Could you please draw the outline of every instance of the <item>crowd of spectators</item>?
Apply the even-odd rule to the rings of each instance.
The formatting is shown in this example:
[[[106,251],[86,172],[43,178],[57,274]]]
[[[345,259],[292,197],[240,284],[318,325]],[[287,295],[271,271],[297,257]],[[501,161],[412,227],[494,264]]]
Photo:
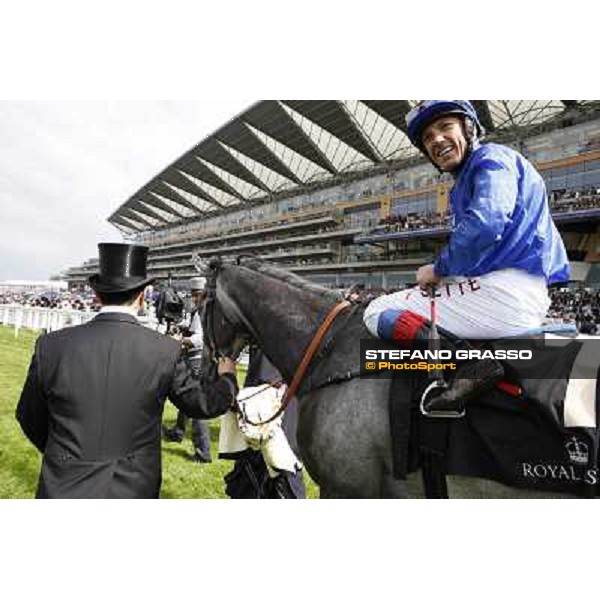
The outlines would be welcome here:
[[[372,232],[383,232],[388,233],[409,230],[440,228],[449,226],[451,217],[449,212],[441,213],[432,211],[424,213],[409,213],[406,215],[392,215],[380,220],[378,225]]]
[[[431,211],[424,213],[409,213],[405,215],[391,215],[381,220],[371,233],[391,233],[409,230],[417,230],[443,228],[448,227],[452,221],[449,211],[442,213]],[[552,212],[566,212],[596,208],[600,208],[600,188],[592,186],[578,189],[558,189],[549,194],[549,204]]]
[[[595,187],[589,187],[585,188],[564,190],[566,189],[561,189],[552,191],[549,196],[549,202],[550,208],[553,213],[562,212],[570,212],[580,210],[584,210],[592,208],[600,208],[600,189]]]
[[[101,306],[94,292],[89,289],[59,292],[45,291],[36,293],[28,292],[0,292],[0,305],[20,306],[24,308],[40,308],[64,311],[68,313],[72,311],[79,311],[87,313],[95,313],[99,311]],[[138,313],[138,317],[149,317],[151,322],[155,323],[157,315],[157,304],[162,293],[166,288],[165,283],[157,286],[148,286],[145,291],[144,304]],[[183,310],[181,318],[185,317],[192,309],[192,301],[187,282],[173,283],[172,287],[183,303]]]
[[[0,304],[16,304],[21,306],[32,307],[67,310],[92,311],[98,311],[100,307],[93,292],[88,292],[84,291],[78,292],[61,292],[45,291],[37,293],[27,292],[9,292],[0,293]]]
[[[575,323],[580,332],[591,334],[600,333],[600,291],[588,288],[584,288],[575,290],[565,288],[551,290],[550,295],[552,303],[548,315],[550,318],[559,320],[566,323]]]

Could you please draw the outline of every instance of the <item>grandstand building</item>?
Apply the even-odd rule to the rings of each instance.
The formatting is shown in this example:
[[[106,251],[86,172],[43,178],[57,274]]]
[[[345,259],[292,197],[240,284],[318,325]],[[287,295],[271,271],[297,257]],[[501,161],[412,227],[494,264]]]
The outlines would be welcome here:
[[[32,294],[44,292],[57,292],[66,291],[68,285],[66,281],[56,280],[41,281],[23,280],[5,280],[0,282],[0,294],[10,293],[19,294]]]
[[[190,259],[193,251],[204,257],[256,254],[325,286],[341,288],[358,282],[375,289],[393,289],[413,280],[416,267],[431,261],[444,243],[450,227],[447,212],[450,179],[441,176],[411,145],[405,133],[405,115],[417,101],[274,101],[259,101],[181,156],[138,190],[107,219],[121,231],[126,240],[150,245],[149,272],[159,279],[172,278],[183,285],[195,272]],[[535,164],[544,177],[551,199],[551,208],[573,261],[595,263],[590,267],[573,269],[580,281],[600,282],[600,233],[600,101],[513,101],[473,101],[487,133],[486,140],[504,143],[516,148]],[[98,268],[94,259],[65,273],[72,286],[80,284]]]

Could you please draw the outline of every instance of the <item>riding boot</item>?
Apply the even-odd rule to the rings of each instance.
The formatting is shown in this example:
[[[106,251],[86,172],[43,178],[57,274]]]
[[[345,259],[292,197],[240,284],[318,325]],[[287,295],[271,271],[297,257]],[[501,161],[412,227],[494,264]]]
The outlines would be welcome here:
[[[497,360],[490,358],[467,361],[458,367],[455,375],[448,385],[442,380],[434,380],[424,391],[421,398],[421,411],[424,415],[432,417],[445,417],[454,418],[464,416],[466,404],[475,397],[492,388],[504,376],[504,368]]]
[[[425,416],[454,418],[464,416],[466,403],[479,394],[493,387],[504,374],[503,366],[494,359],[470,360],[460,363],[453,378],[447,383],[439,373],[427,386],[421,396],[421,411]],[[422,316],[407,310],[399,311],[394,322],[393,340],[410,348],[435,350],[437,348],[451,350],[473,350],[471,344],[439,326],[435,327],[438,333],[432,337],[431,322]]]

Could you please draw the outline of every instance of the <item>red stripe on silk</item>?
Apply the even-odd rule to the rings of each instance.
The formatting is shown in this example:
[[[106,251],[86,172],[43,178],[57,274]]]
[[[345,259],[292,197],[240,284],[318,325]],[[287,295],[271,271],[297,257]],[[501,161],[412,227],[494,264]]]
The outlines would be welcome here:
[[[521,387],[517,385],[515,385],[501,379],[496,385],[497,388],[501,390],[510,395],[517,397],[522,395],[523,391]]]
[[[413,312],[405,310],[396,322],[394,326],[393,339],[396,340],[414,340],[416,337],[419,330],[427,323],[427,319]]]

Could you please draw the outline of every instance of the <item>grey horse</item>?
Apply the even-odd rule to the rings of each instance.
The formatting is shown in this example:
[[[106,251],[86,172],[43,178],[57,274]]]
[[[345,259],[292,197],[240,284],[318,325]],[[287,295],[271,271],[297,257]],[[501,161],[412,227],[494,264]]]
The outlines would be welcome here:
[[[338,317],[318,357],[299,390],[299,419],[297,436],[301,457],[310,475],[319,486],[321,498],[403,498],[424,496],[419,478],[411,475],[406,482],[393,477],[392,454],[388,405],[391,381],[384,378],[367,379],[357,377],[359,361],[358,340],[372,337],[362,323],[362,310]],[[196,266],[213,287],[213,301],[205,310],[205,346],[223,354],[235,354],[242,346],[246,337],[253,338],[289,383],[318,327],[333,306],[341,300],[341,295],[258,259],[242,258],[232,265],[216,259],[207,264],[195,259]],[[562,494],[544,494],[511,488],[490,481],[460,477],[448,477],[449,497],[508,497],[562,497]],[[204,373],[212,370],[205,364]]]

